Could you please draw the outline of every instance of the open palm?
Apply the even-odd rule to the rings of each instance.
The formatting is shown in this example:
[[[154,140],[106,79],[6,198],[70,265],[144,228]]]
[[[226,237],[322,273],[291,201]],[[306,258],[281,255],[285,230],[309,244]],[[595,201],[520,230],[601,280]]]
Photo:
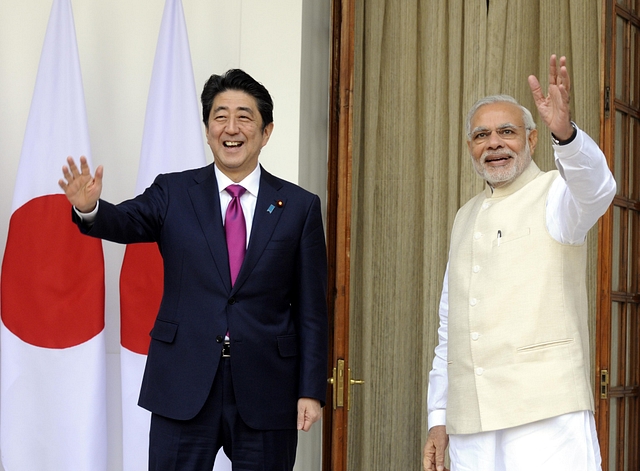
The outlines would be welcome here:
[[[101,194],[102,187],[103,167],[100,166],[96,169],[95,176],[91,175],[86,158],[83,155],[80,159],[80,170],[71,156],[67,158],[68,166],[63,166],[62,170],[64,178],[59,180],[59,186],[62,188],[70,203],[81,212],[89,212],[94,209]]]

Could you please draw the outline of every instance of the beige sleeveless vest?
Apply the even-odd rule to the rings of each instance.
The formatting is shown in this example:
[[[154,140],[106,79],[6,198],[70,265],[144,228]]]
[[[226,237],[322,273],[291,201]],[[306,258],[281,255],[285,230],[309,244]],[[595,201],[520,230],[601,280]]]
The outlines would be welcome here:
[[[586,245],[569,245],[556,242],[546,230],[545,209],[547,195],[552,183],[559,175],[557,171],[544,173],[532,162],[521,176],[505,188],[487,189],[464,205],[457,214],[452,232],[449,273],[448,377],[447,432],[457,434],[503,429],[579,410],[594,410],[590,383],[589,346],[586,282]]]

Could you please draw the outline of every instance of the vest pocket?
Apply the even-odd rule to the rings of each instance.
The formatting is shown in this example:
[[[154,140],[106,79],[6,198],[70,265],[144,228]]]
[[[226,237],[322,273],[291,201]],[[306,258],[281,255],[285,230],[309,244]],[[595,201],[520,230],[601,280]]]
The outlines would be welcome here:
[[[515,350],[520,353],[524,353],[560,346],[569,344],[574,342],[573,337],[568,339],[562,339],[553,341],[543,342],[526,346],[520,347]]]
[[[499,247],[499,246],[510,242],[530,235],[531,230],[528,226],[524,228],[512,231],[498,231],[496,238],[492,240],[492,247]]]

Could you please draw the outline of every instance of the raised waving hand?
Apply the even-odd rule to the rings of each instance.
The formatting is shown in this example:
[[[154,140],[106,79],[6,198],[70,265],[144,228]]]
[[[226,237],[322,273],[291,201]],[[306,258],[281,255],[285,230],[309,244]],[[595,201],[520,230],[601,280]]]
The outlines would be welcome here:
[[[65,193],[70,203],[79,211],[85,213],[91,212],[96,206],[97,202],[100,197],[102,189],[103,168],[101,165],[96,169],[95,176],[91,175],[86,157],[82,156],[80,159],[80,166],[79,170],[72,157],[67,158],[68,166],[63,166],[62,170],[64,178],[59,180],[58,183]]]
[[[551,55],[549,69],[549,82],[547,94],[545,97],[538,79],[533,75],[528,76],[528,82],[539,114],[542,119],[551,132],[560,140],[566,140],[570,138],[574,130],[571,124],[570,101],[570,89],[571,87],[569,75],[566,65],[566,56],[561,56],[558,62],[556,55]]]

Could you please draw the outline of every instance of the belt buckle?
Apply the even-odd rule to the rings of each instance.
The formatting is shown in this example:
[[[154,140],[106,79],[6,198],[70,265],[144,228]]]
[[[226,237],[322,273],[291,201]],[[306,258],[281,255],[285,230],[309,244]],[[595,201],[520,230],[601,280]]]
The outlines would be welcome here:
[[[222,358],[230,358],[230,343],[229,341],[225,341],[222,345]]]

